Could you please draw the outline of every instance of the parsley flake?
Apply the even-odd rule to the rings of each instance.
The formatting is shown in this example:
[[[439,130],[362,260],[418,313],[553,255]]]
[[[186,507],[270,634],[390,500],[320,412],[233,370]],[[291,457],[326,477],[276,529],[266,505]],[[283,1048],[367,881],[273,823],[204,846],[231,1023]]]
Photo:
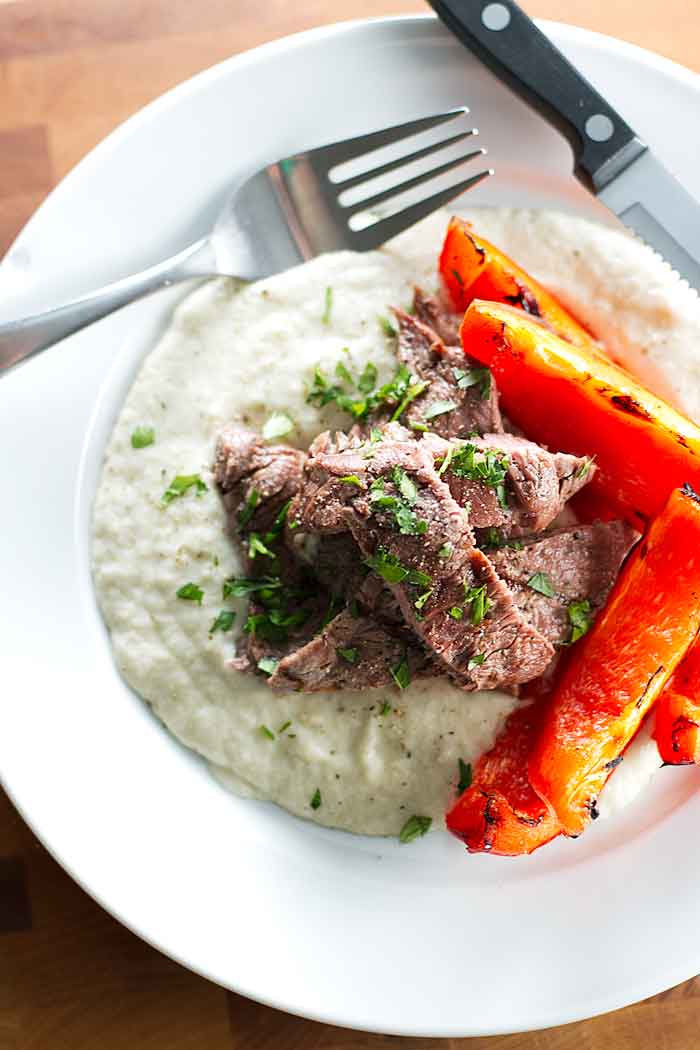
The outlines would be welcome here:
[[[593,611],[589,601],[585,599],[578,602],[574,602],[569,605],[567,610],[568,616],[572,629],[568,644],[573,644],[589,631],[593,621]]]
[[[493,601],[488,597],[487,592],[486,585],[469,588],[465,587],[465,605],[470,606],[471,612],[471,621],[474,626],[478,626],[482,623],[491,607],[493,606]]]
[[[267,547],[258,533],[252,532],[249,537],[248,550],[249,557],[254,560],[258,553],[266,557],[275,558],[276,554]]]
[[[411,675],[409,666],[405,655],[398,665],[390,670],[391,675],[399,689],[403,690],[407,688],[411,681]]]
[[[358,658],[359,652],[357,648],[341,648],[337,650],[339,655],[347,662],[352,665],[356,664]]]
[[[280,735],[290,728],[293,721],[289,720],[285,722],[278,728],[277,733]]]
[[[391,713],[392,709],[391,704],[387,701],[385,701],[380,711],[380,716],[385,716]]]
[[[259,727],[259,731],[266,739],[271,740],[275,740],[275,735],[266,725],[262,724]]]
[[[319,788],[316,789],[310,801],[310,807],[314,810],[318,810],[322,803],[321,793]]]
[[[153,427],[137,426],[131,434],[131,444],[134,449],[139,449],[147,447],[155,443],[155,431]]]
[[[451,472],[458,477],[463,477],[486,484],[495,489],[500,506],[504,508],[508,505],[505,487],[505,480],[509,466],[509,457],[503,452],[499,450],[489,449],[482,450],[468,442],[458,450],[454,452],[450,464]]]
[[[329,325],[331,320],[331,315],[333,304],[333,288],[329,286],[325,288],[324,301],[324,309],[322,315],[321,320],[324,325]]]
[[[425,816],[413,815],[404,824],[399,834],[399,841],[403,844],[407,844],[426,834],[430,828],[432,823],[432,818]]]
[[[466,763],[460,758],[458,759],[459,779],[457,786],[457,793],[459,797],[471,786],[473,777],[472,776],[472,768],[470,763]]]
[[[179,588],[176,592],[176,596],[181,599],[190,601],[194,601],[201,606],[204,592],[196,583],[188,582]]]
[[[397,336],[397,331],[387,317],[382,315],[378,315],[377,320],[385,336],[390,339]]]
[[[473,655],[469,660],[467,665],[469,671],[473,670],[475,667],[480,666],[484,664],[486,658],[486,654],[482,653],[478,653]]]
[[[464,615],[464,611],[462,607],[454,606],[448,611],[448,615],[452,618],[457,621],[461,621]]]
[[[527,581],[527,585],[533,590],[543,595],[551,598],[556,596],[556,592],[548,575],[543,572],[537,572]]]
[[[372,362],[368,362],[365,367],[357,383],[357,388],[361,393],[368,394],[373,390],[376,384],[378,373],[376,366]]]
[[[491,394],[492,375],[488,367],[476,367],[468,369],[453,368],[453,374],[459,389],[464,390],[468,389],[474,386],[478,387],[479,396],[481,400],[487,400]]]
[[[438,551],[438,557],[441,559],[447,559],[451,558],[454,552],[454,545],[450,542],[446,542]]]
[[[198,498],[204,492],[208,490],[208,487],[201,478],[199,474],[181,475],[175,476],[161,498],[161,502],[167,505],[176,499],[184,495],[189,489],[194,488]]]
[[[222,610],[214,620],[209,630],[210,637],[218,631],[226,632],[232,629],[236,616],[235,612],[228,610]]]
[[[360,488],[364,487],[362,482],[358,476],[354,474],[342,476],[338,480],[342,483],[352,485]]]
[[[458,407],[457,403],[455,401],[447,400],[440,400],[435,402],[426,409],[424,413],[424,419],[427,421],[452,411]]]
[[[578,480],[582,480],[586,478],[590,472],[594,464],[594,457],[586,457],[576,472],[575,477]]]
[[[284,436],[290,433],[294,428],[295,424],[288,414],[281,412],[275,412],[269,418],[263,426],[263,437],[267,440],[273,440]]]
[[[257,489],[252,488],[249,493],[244,507],[238,512],[237,519],[239,525],[242,529],[247,525],[253,516],[254,512],[260,501],[260,495]]]
[[[268,676],[271,676],[276,670],[279,663],[279,660],[269,657],[264,657],[259,659],[257,665],[258,669]]]

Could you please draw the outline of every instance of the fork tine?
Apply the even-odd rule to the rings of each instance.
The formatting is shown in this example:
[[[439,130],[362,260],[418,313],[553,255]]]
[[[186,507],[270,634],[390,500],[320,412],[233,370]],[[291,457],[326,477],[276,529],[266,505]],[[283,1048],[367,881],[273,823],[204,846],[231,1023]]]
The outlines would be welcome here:
[[[357,159],[363,155],[381,147],[391,145],[409,137],[431,129],[468,113],[468,107],[458,107],[443,113],[422,118],[371,133],[347,139],[310,151],[310,155],[317,164],[320,160],[326,170],[346,161]]]
[[[361,251],[370,250],[381,245],[464,192],[495,173],[493,169],[488,169],[452,185],[384,219],[380,219],[359,231],[349,231],[353,249]]]
[[[479,149],[452,159],[438,166],[423,172],[398,184],[355,203],[347,208],[348,213],[353,215],[371,208],[403,193],[472,160],[478,156],[482,156],[487,152],[483,147]]]
[[[374,178],[390,173],[410,163],[423,158],[457,143],[469,137],[478,135],[478,129],[473,128],[428,145],[409,154],[393,160],[367,171],[333,183],[338,192],[343,192]]]

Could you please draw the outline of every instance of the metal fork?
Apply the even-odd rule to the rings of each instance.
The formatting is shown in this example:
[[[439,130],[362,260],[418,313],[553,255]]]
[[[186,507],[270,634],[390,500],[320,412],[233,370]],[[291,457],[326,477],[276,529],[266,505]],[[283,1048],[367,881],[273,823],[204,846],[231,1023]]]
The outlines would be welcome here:
[[[335,170],[351,162],[362,168],[363,157],[382,148],[401,144],[404,140],[466,115],[466,106],[290,156],[270,165],[234,185],[209,235],[163,262],[48,312],[0,325],[0,373],[131,302],[176,283],[190,279],[226,275],[251,280],[277,273],[324,252],[345,249],[364,251],[374,249],[493,173],[487,168],[386,215],[373,210],[391,204],[393,199],[486,153],[483,148],[470,150],[383,189],[372,188],[373,179],[385,180],[387,176],[477,134],[473,127],[357,173],[345,175]]]

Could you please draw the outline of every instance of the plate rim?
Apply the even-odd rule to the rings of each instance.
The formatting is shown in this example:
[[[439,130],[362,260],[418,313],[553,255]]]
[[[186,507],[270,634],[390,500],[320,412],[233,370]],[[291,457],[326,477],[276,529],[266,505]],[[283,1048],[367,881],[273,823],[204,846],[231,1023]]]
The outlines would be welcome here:
[[[304,45],[308,40],[339,36],[365,29],[369,26],[395,23],[436,22],[435,16],[427,13],[350,20],[317,27],[267,42],[232,56],[188,78],[157,97],[117,126],[68,172],[36,210],[14,240],[0,267],[0,285],[6,264],[27,234],[41,218],[44,207],[61,196],[76,171],[84,172],[136,125],[154,118],[163,109],[175,104],[204,81],[223,75],[228,67],[234,64],[240,67],[270,55]],[[320,1011],[302,1010],[247,989],[240,983],[234,986],[207,972],[206,968],[193,964],[173,950],[164,946],[122,915],[120,909],[104,900],[99,892],[92,889],[53,846],[49,834],[39,832],[7,782],[4,772],[0,768],[0,780],[12,803],[48,852],[81,888],[106,911],[148,944],[193,972],[258,1003],[324,1024],[351,1027],[361,1031],[420,1037],[459,1037],[464,1031],[451,1028],[437,1031],[409,1026],[405,1028],[379,1029],[371,1024],[327,1015]],[[624,53],[647,66],[656,68],[700,91],[700,77],[692,71],[668,58],[608,35],[559,22],[538,20],[539,25],[552,31],[560,41],[581,42],[614,53]],[[639,979],[633,999],[627,994],[602,996],[594,1011],[596,1016],[639,1001],[669,986],[668,971],[660,984]],[[589,1009],[554,1020],[535,1018],[525,1031],[536,1030],[591,1017]],[[524,1032],[522,1026],[511,1027],[506,1024],[495,1028],[484,1027],[472,1030],[474,1035],[494,1035]],[[693,976],[685,967],[677,966],[674,971],[673,984]]]

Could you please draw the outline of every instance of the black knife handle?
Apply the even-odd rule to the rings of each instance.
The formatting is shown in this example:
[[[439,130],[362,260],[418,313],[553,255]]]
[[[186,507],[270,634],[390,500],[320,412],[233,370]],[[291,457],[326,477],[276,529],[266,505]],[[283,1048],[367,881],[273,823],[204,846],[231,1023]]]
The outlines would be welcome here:
[[[575,173],[588,188],[598,192],[646,148],[630,127],[536,26],[513,0],[428,0],[435,11],[453,33],[495,73],[567,137],[574,151]]]

